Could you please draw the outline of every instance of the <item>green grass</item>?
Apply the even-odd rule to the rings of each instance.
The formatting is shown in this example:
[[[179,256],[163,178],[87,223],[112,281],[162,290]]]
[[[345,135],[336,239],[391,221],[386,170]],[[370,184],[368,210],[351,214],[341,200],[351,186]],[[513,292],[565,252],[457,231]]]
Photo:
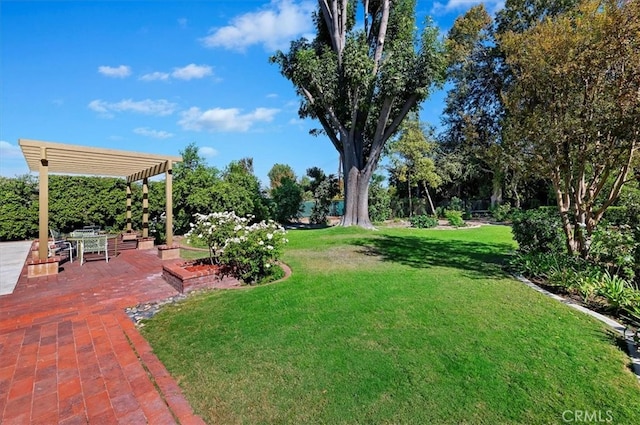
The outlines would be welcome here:
[[[206,258],[208,258],[210,254],[206,251],[199,251],[184,249],[180,248],[180,258],[187,260]]]
[[[537,424],[562,423],[564,411],[601,411],[604,419],[609,410],[615,424],[640,423],[640,386],[629,369],[628,360],[607,328],[591,318],[543,296],[505,275],[499,266],[515,246],[508,227],[488,226],[482,228],[454,230],[388,229],[377,231],[338,228],[290,231],[285,260],[292,268],[293,276],[285,282],[239,291],[218,291],[200,295],[161,312],[143,328],[156,353],[180,384],[195,410],[208,424],[261,423],[316,423],[339,424],[368,423]]]

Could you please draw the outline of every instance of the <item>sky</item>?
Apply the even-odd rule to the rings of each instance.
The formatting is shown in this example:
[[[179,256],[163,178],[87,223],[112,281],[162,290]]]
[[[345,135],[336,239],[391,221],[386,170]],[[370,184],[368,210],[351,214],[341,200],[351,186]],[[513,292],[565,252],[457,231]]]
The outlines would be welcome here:
[[[301,120],[297,113],[300,101],[292,85],[268,59],[278,49],[286,51],[291,40],[314,34],[310,15],[318,3],[310,0],[106,1],[73,1],[1,0],[0,5],[0,176],[13,177],[30,172],[17,142],[20,138],[165,155],[177,155],[193,142],[209,165],[222,169],[232,161],[247,157],[253,157],[255,174],[267,186],[267,173],[275,163],[289,164],[300,178],[308,167],[318,166],[328,173],[338,172],[338,155],[326,136],[311,136],[308,130],[320,127],[313,119]],[[417,0],[417,22],[431,15],[444,35],[456,18],[480,0],[444,0],[440,2]],[[445,93],[441,91],[422,104],[421,120],[439,126]],[[484,1],[488,10],[494,11],[502,5],[501,0]]]

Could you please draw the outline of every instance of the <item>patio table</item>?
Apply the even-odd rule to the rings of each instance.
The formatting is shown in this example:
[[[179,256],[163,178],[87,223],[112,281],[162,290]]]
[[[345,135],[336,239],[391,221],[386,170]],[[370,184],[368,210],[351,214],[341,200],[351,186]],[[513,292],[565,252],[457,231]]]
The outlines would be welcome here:
[[[107,244],[104,250],[108,250],[108,239],[115,239],[115,251],[114,255],[117,255],[117,242],[118,234],[104,234],[100,235],[90,234],[88,235],[77,235],[71,236],[64,238],[68,241],[76,243],[77,250],[81,265],[85,264],[84,263],[84,243],[86,239],[94,239],[99,237],[103,237],[107,239]]]

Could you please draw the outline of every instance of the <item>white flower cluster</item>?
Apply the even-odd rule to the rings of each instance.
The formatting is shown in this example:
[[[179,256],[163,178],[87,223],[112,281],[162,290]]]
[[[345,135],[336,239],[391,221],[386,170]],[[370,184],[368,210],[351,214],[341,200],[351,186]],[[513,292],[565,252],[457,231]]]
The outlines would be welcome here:
[[[185,235],[188,239],[197,238],[203,240],[209,247],[213,255],[221,256],[231,244],[252,244],[254,249],[270,251],[275,250],[275,245],[289,242],[284,236],[286,232],[284,228],[272,220],[259,222],[249,225],[254,216],[238,217],[233,210],[228,212],[217,212],[209,214],[194,214],[196,222],[190,224],[191,230]]]
[[[205,215],[201,214],[195,214],[196,221],[191,225],[191,229],[186,235],[190,240],[196,238],[204,242],[209,248],[212,263],[225,264],[245,282],[255,282],[267,274],[266,270],[276,263],[281,253],[282,246],[287,242],[285,229],[272,220],[249,224],[255,217],[251,216],[239,217],[232,211]]]

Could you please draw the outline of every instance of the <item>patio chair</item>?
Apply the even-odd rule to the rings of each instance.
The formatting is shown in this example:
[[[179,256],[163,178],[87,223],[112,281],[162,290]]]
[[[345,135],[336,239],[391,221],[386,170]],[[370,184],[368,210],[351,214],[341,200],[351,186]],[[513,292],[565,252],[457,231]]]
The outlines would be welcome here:
[[[60,233],[54,229],[50,229],[51,238],[52,240],[48,242],[48,256],[50,257],[55,256],[62,252],[68,252],[68,255],[70,262],[73,262],[73,247],[71,243],[61,238]]]
[[[85,236],[83,237],[79,246],[81,250],[81,265],[86,263],[85,254],[90,253],[104,254],[107,264],[109,260],[108,253],[107,244],[108,244],[106,235],[96,235],[94,236]]]

